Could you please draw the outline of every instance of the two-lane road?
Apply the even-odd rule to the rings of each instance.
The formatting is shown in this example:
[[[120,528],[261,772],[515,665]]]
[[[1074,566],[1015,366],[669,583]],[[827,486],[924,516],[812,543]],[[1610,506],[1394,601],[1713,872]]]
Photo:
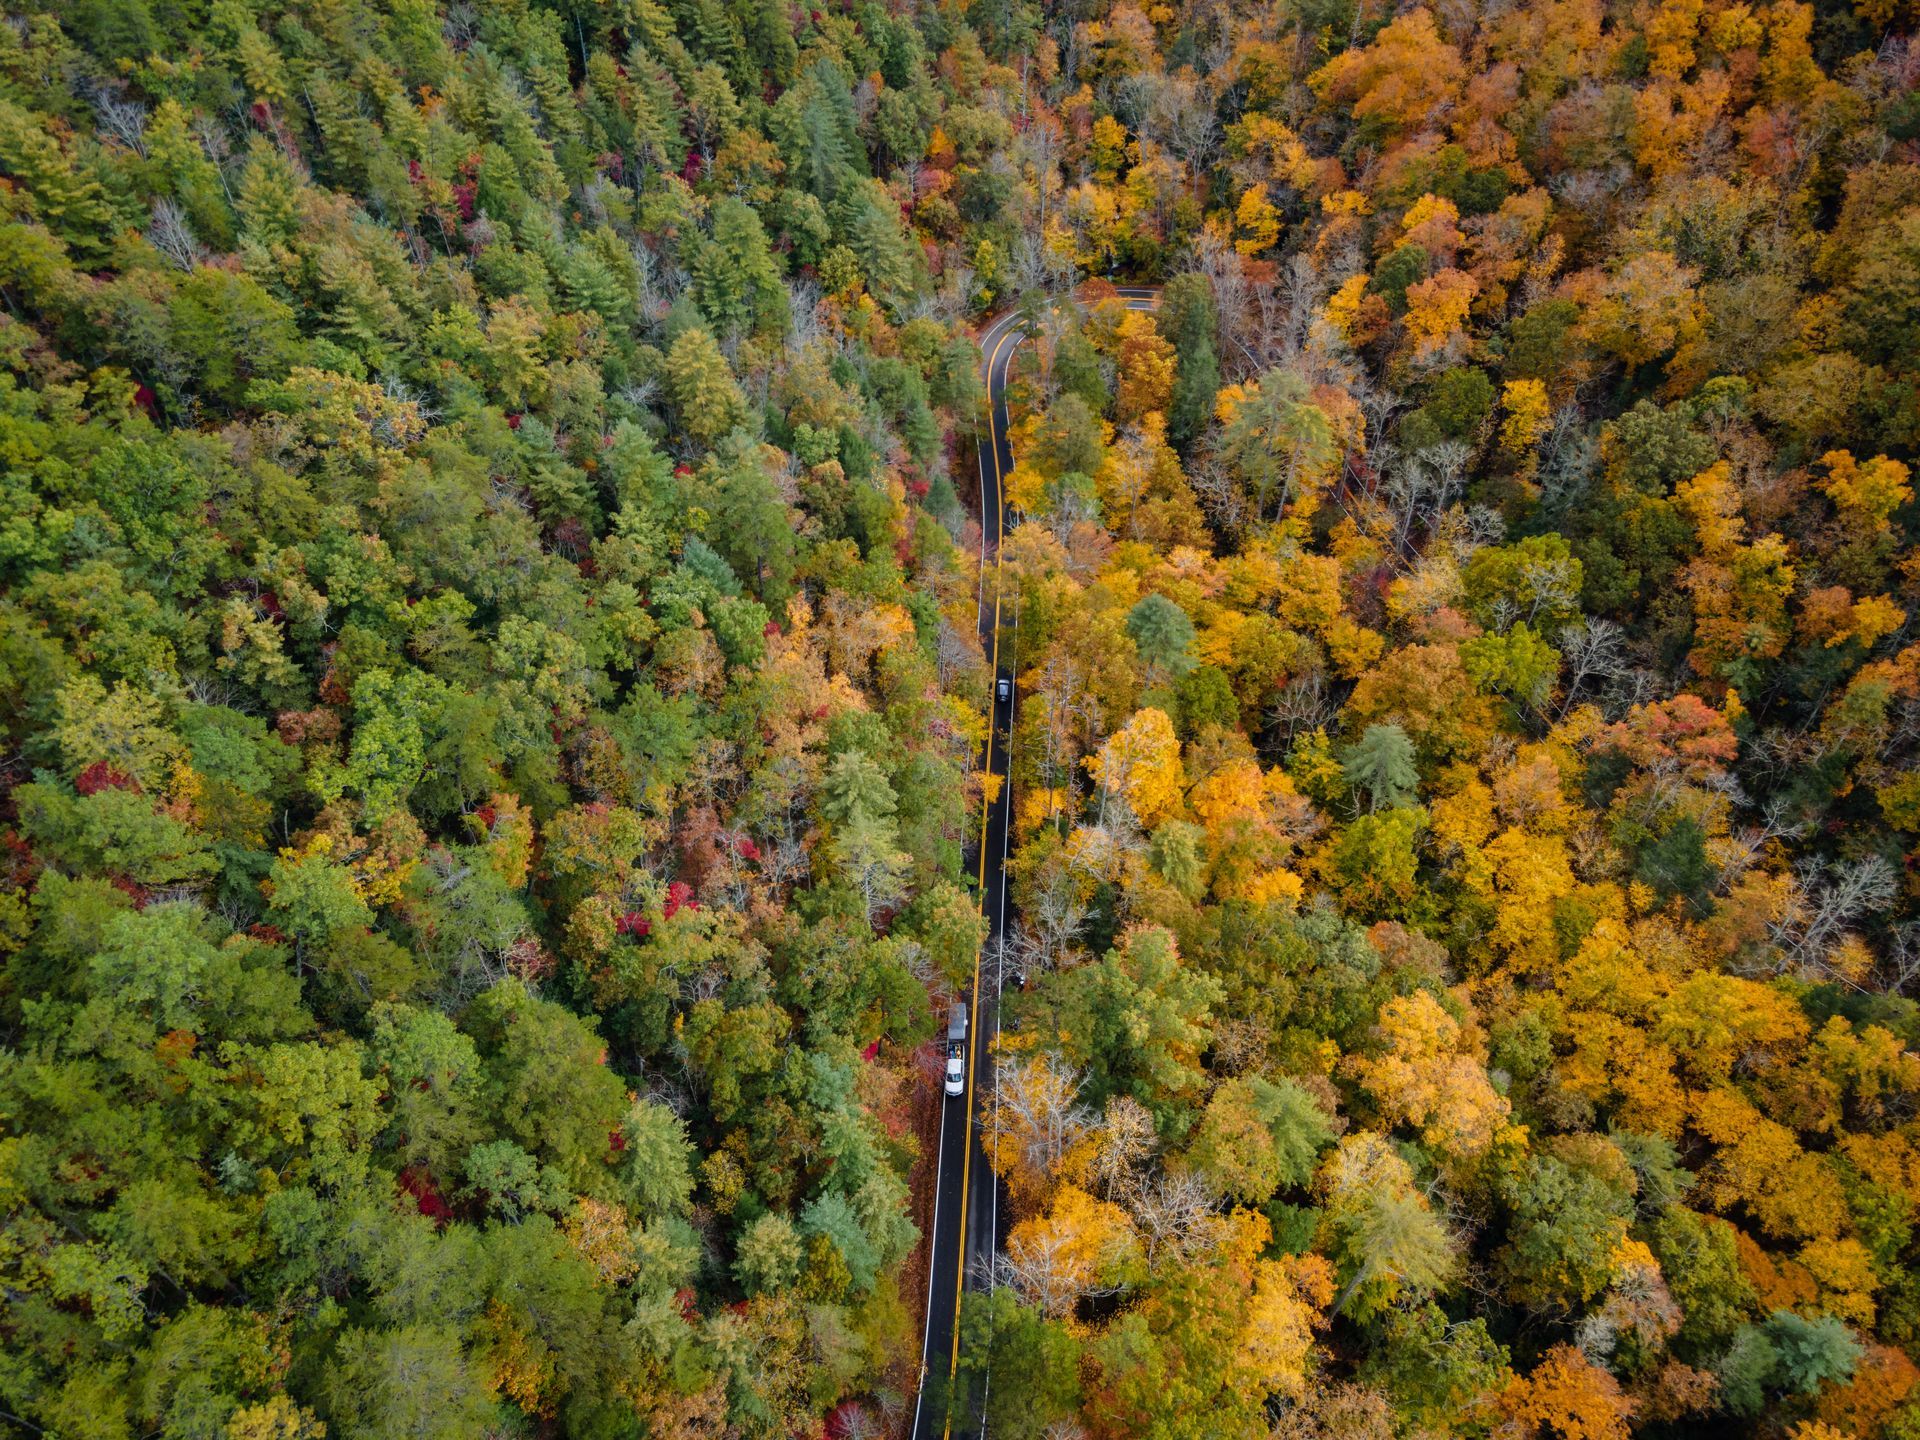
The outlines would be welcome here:
[[[1013,468],[1005,394],[1011,358],[1026,335],[1015,312],[992,321],[981,336],[982,367],[989,398],[989,435],[978,451],[982,534],[976,623],[995,676],[990,732],[983,754],[984,771],[1002,777],[997,796],[983,800],[977,862],[978,898],[988,931],[982,953],[977,954],[969,996],[969,1060],[964,1094],[945,1099],[940,1133],[920,1388],[915,1407],[912,1440],[980,1436],[984,1430],[977,1413],[948,1413],[943,1399],[951,1393],[959,1362],[958,1312],[963,1289],[981,1289],[1000,1242],[1003,1193],[985,1158],[978,1119],[994,1101],[993,1043],[998,1033],[1000,966],[984,967],[982,957],[996,953],[1007,922],[1006,864],[1012,799],[1008,763],[1017,696],[1013,688],[1018,653],[1000,654],[1003,588],[1000,543],[1010,523],[1002,483]],[[1158,287],[1121,288],[1129,308],[1153,308]],[[998,681],[1009,680],[1008,699],[998,699]]]

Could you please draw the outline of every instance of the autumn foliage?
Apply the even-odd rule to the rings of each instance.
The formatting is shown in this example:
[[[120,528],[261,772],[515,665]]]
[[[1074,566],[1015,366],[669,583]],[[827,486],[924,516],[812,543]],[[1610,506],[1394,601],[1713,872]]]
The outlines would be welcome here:
[[[312,1439],[900,1435],[913,1414],[1020,1440],[1694,1436],[1907,1440],[1920,1432],[1920,868],[1920,513],[1920,61],[1912,0],[1050,3],[479,0],[25,0],[0,31],[0,1420],[24,1434]],[[937,1017],[979,974],[1006,997],[975,1124],[1009,1214],[961,1306],[957,1373],[920,1353]],[[996,472],[977,339],[992,330],[1005,366],[1008,532],[991,544],[975,504]],[[979,816],[1006,800],[1012,889],[1004,932],[975,892]]]

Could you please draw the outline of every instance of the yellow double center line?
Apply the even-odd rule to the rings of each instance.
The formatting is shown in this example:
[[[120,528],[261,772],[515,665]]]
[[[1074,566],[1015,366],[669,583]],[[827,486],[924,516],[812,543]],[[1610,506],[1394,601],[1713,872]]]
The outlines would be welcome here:
[[[980,915],[986,916],[987,895],[986,880],[992,798],[992,769],[996,720],[1002,565],[1001,550],[1005,529],[1005,498],[999,457],[1000,439],[993,390],[995,374],[1003,357],[1023,338],[1015,324],[996,340],[985,365],[988,411],[988,449],[992,458],[996,511],[991,657],[993,685],[990,689],[989,726],[984,760],[978,879]],[[978,1067],[969,1056],[965,1097],[966,1114],[963,1132],[963,1170],[949,1374],[949,1402],[942,1440],[950,1440],[952,1425],[951,1398],[958,1365],[961,1305],[967,1260],[966,1238],[970,1201],[972,1139],[974,1124],[974,1085]],[[981,948],[976,946],[969,1024],[969,1048],[979,1048]],[[983,540],[985,544],[983,495]]]

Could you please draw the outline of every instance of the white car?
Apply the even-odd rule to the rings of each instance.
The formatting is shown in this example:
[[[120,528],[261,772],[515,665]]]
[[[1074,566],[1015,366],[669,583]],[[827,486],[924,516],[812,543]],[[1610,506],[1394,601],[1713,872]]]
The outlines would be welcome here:
[[[967,1006],[956,1001],[950,1007],[947,1041],[944,1089],[947,1096],[960,1096],[965,1089],[966,1043],[968,1019]]]

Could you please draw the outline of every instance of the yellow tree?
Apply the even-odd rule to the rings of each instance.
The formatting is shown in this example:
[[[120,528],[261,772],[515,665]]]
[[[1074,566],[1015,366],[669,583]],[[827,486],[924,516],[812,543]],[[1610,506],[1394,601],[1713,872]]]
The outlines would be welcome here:
[[[1297,844],[1315,825],[1310,804],[1297,793],[1291,779],[1279,769],[1264,771],[1250,758],[1228,763],[1196,783],[1188,799],[1193,816],[1201,829],[1215,897],[1255,903],[1301,892],[1299,877],[1283,867]]]
[[[1511,458],[1526,462],[1545,429],[1551,411],[1545,383],[1537,379],[1523,378],[1506,382],[1502,396],[1502,407],[1506,413],[1500,429],[1501,447]]]
[[[1109,737],[1095,755],[1082,762],[1103,790],[1103,795],[1122,799],[1143,828],[1150,829],[1174,815],[1180,808],[1185,779],[1179,742],[1169,715],[1157,708],[1149,707],[1137,711],[1124,727]],[[1102,818],[1107,816],[1103,797]]]
[[[1603,916],[1562,969],[1559,983],[1565,1011],[1560,1033],[1571,1051],[1558,1068],[1561,1081],[1571,1092],[1611,1108],[1623,1124],[1647,1133],[1677,1138],[1688,1118],[1685,1092],[1678,1075],[1673,1047],[1653,1035],[1648,1028],[1649,1011],[1670,986],[1669,978],[1653,970],[1633,947],[1617,919]]]
[[[1585,272],[1568,283],[1574,298],[1585,308],[1581,328],[1586,338],[1598,349],[1612,354],[1629,367],[1638,367],[1680,348],[1700,334],[1703,313],[1695,287],[1698,275],[1665,250],[1648,249],[1629,255],[1605,272]]]
[[[1751,1213],[1764,1231],[1777,1238],[1807,1241],[1837,1238],[1847,1222],[1846,1207],[1832,1169],[1822,1156],[1804,1152],[1792,1130],[1765,1116],[1739,1092],[1731,1088],[1713,1088],[1695,1103],[1695,1127],[1719,1148],[1703,1176],[1702,1197],[1724,1211],[1738,1205]]]
[[[641,1262],[636,1243],[636,1229],[623,1207],[616,1203],[598,1201],[584,1196],[576,1199],[575,1208],[563,1221],[562,1232],[575,1253],[586,1263],[601,1284],[610,1286],[621,1284],[639,1270]]]
[[[1635,1407],[1611,1374],[1587,1360],[1574,1346],[1563,1344],[1553,1346],[1535,1369],[1525,1376],[1515,1376],[1493,1404],[1501,1423],[1497,1433],[1515,1440],[1627,1440]]]
[[[1368,46],[1343,52],[1309,77],[1309,83],[1321,100],[1336,103],[1350,102],[1355,120],[1367,121],[1394,134],[1419,130],[1439,108],[1457,98],[1467,71],[1459,51],[1441,37],[1431,12],[1422,6],[1400,16],[1382,30]]]
[[[1486,845],[1484,854],[1493,882],[1494,923],[1490,938],[1496,948],[1517,968],[1540,972],[1550,970],[1559,956],[1553,922],[1558,905],[1578,888],[1565,843],[1556,836],[1532,834],[1524,829],[1506,830]]]
[[[1363,272],[1348,278],[1330,294],[1324,305],[1324,313],[1328,322],[1349,345],[1357,347],[1367,343],[1389,319],[1384,299],[1370,292],[1371,276]]]
[[[1682,582],[1694,599],[1696,645],[1690,661],[1700,674],[1723,674],[1730,662],[1772,659],[1781,653],[1792,632],[1786,609],[1798,574],[1788,544],[1779,534],[1769,534],[1750,544],[1742,543],[1746,531],[1728,464],[1721,461],[1675,488],[1675,501],[1694,523],[1701,552],[1682,572]]]
[[[229,1416],[224,1433],[226,1440],[324,1440],[328,1428],[309,1408],[299,1406],[282,1394],[260,1403],[241,1407]]]
[[[1842,522],[1851,530],[1864,529],[1872,533],[1883,533],[1891,529],[1890,514],[1913,497],[1907,464],[1881,456],[1860,463],[1846,450],[1834,450],[1822,456],[1820,462],[1829,472],[1820,487],[1840,512]]]
[[[1050,1316],[1066,1316],[1083,1296],[1117,1290],[1138,1268],[1139,1242],[1127,1213],[1116,1204],[1095,1197],[1073,1185],[1062,1185],[1055,1193],[1052,1208],[1045,1214],[1019,1223],[1009,1234],[1003,1263],[1008,1280],[1024,1298]]]
[[[1090,155],[1095,173],[1102,181],[1110,184],[1116,179],[1122,166],[1127,162],[1131,148],[1124,126],[1113,115],[1101,115],[1093,123],[1090,147]]]
[[[1170,399],[1175,377],[1175,348],[1159,334],[1152,316],[1144,311],[1126,310],[1116,328],[1113,350],[1117,373],[1115,416],[1122,423],[1137,423],[1149,414],[1165,414]]]
[[[1466,237],[1458,226],[1460,218],[1457,206],[1450,200],[1428,193],[1409,207],[1402,219],[1402,242],[1418,245],[1443,264],[1450,264]]]
[[[1428,279],[1408,286],[1405,324],[1415,343],[1415,356],[1425,359],[1440,355],[1461,331],[1467,320],[1471,304],[1479,289],[1478,282],[1469,274],[1449,267],[1438,272]]]
[[[1350,1063],[1357,1080],[1372,1094],[1385,1120],[1418,1128],[1424,1141],[1450,1156],[1465,1159],[1486,1153],[1510,1114],[1510,1103],[1493,1089],[1482,1063],[1472,1051],[1473,1036],[1426,990],[1390,999],[1379,1014],[1380,1051],[1374,1056],[1354,1056]]]
[[[1272,248],[1278,241],[1281,225],[1279,212],[1269,199],[1266,184],[1258,183],[1244,191],[1235,210],[1234,231],[1234,247],[1241,256],[1256,256]]]
[[[1312,1253],[1275,1259],[1256,1259],[1251,1263],[1252,1284],[1235,1358],[1249,1390],[1264,1397],[1276,1394],[1298,1397],[1304,1392],[1311,1368],[1315,1330],[1325,1323],[1325,1312],[1334,1295],[1334,1273],[1325,1258]]]
[[[1645,38],[1649,54],[1648,69],[1650,75],[1662,79],[1679,80],[1692,68],[1695,62],[1695,46],[1705,7],[1701,0],[1663,0],[1646,22]]]
[[[1166,439],[1166,422],[1159,411],[1149,410],[1141,416],[1137,428],[1123,431],[1106,451],[1104,460],[1094,478],[1106,527],[1112,534],[1161,547],[1207,543],[1207,525],[1196,496],[1182,472],[1178,458]],[[1149,376],[1142,385],[1158,384]],[[1127,381],[1122,377],[1122,394],[1126,393]]]
[[[995,1103],[984,1113],[982,1146],[996,1174],[1006,1181],[1018,1205],[1038,1202],[1045,1196],[1065,1155],[1089,1134],[1095,1115],[1080,1101],[1081,1076],[1048,1053],[1004,1055],[997,1064]]]

